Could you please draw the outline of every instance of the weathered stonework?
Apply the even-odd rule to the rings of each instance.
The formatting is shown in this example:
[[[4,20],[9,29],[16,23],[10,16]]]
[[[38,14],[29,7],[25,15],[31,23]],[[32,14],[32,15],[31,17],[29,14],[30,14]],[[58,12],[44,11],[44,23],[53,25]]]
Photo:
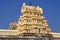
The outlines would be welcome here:
[[[42,17],[43,12],[42,7],[41,9],[38,5],[37,7],[30,5],[31,6],[27,6],[24,2],[21,9],[22,17],[21,15],[19,19],[17,24],[16,22],[11,23],[10,28],[9,26],[9,30],[0,30],[0,40],[60,40],[60,33],[56,33],[52,32],[50,28],[49,29],[47,21],[43,15]]]

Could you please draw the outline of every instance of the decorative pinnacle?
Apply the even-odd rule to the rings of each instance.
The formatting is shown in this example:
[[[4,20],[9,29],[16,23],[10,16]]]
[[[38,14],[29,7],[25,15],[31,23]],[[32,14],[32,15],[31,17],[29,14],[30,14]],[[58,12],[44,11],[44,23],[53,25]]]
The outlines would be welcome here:
[[[39,6],[36,7],[39,8]]]
[[[24,6],[27,4],[23,3],[23,7]]]

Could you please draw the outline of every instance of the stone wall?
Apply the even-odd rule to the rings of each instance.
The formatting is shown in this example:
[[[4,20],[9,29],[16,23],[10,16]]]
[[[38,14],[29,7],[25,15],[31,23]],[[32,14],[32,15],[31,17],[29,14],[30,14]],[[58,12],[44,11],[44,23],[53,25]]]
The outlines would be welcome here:
[[[46,36],[5,36],[1,37],[0,35],[0,40],[53,40],[52,37]]]
[[[54,40],[60,40],[60,38],[54,38]]]
[[[13,36],[12,35],[8,36],[4,35],[6,36],[1,36],[0,34],[0,40],[60,40],[60,38],[55,38],[51,35],[47,34],[49,35],[45,34],[47,35],[41,35],[43,34],[39,35],[25,35],[27,34],[23,35]]]

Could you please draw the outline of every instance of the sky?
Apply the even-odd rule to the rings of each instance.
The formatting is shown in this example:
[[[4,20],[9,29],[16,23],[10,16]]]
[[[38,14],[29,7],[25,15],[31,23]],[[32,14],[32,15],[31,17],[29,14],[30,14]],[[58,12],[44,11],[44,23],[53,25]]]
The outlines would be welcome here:
[[[4,0],[0,0],[0,29],[8,29],[9,25],[12,21],[14,21],[18,22],[19,17],[22,15],[21,10],[22,5],[25,1],[26,5],[30,5],[30,1],[31,1],[32,5],[35,6],[40,6],[43,10],[43,15],[46,19],[48,22],[49,27],[50,27],[53,32],[59,32],[60,34],[60,0]]]

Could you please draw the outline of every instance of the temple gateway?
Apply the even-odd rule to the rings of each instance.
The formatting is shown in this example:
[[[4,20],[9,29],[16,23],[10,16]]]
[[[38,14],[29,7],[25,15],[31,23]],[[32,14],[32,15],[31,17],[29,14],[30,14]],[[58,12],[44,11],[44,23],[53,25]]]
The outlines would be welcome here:
[[[0,40],[60,40],[60,33],[56,33],[51,31],[51,30],[48,26],[47,20],[46,20],[44,16],[42,16],[43,12],[42,7],[41,9],[38,5],[37,7],[31,5],[29,6],[24,3],[23,4],[21,10],[22,15],[20,17],[17,23],[15,21],[12,23],[10,23],[10,25],[8,29],[9,30],[0,30]]]

